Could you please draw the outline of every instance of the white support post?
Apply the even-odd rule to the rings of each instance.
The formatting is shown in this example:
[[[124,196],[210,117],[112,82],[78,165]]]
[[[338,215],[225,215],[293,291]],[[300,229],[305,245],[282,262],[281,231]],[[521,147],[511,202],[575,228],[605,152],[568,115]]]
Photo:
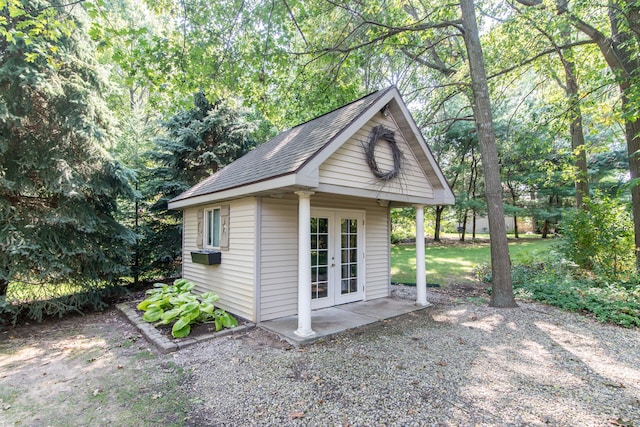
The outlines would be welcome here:
[[[415,205],[416,215],[416,289],[417,293],[416,300],[416,305],[425,306],[429,305],[426,296],[426,279],[425,256],[424,227],[424,205]]]
[[[310,196],[315,193],[308,191],[299,191],[295,193],[299,196],[298,231],[298,328],[294,333],[301,337],[309,337],[316,334],[311,328],[311,242],[310,235],[311,231],[310,224],[311,213],[310,204]]]

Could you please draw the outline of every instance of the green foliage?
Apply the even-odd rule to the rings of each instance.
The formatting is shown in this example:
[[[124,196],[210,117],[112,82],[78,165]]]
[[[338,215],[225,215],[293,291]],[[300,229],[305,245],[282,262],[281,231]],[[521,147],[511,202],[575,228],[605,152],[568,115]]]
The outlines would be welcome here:
[[[0,294],[5,294],[10,282],[19,282],[31,285],[72,283],[81,284],[112,282],[128,272],[129,248],[134,239],[133,233],[117,222],[118,198],[133,196],[129,185],[130,171],[105,153],[104,148],[111,132],[109,114],[101,97],[103,82],[93,54],[93,47],[83,31],[82,21],[73,11],[65,10],[58,1],[21,1],[22,14],[0,9],[0,13],[13,37],[10,41],[0,40],[0,166]],[[39,20],[46,14],[48,25]]]
[[[194,94],[194,106],[189,110],[179,112],[163,123],[165,133],[154,140],[154,149],[148,154],[156,166],[150,170],[144,196],[147,213],[146,222],[139,232],[143,237],[141,244],[141,262],[158,275],[173,276],[179,271],[182,249],[182,213],[167,210],[168,201],[246,153],[257,144],[252,134],[259,122],[247,109],[234,108],[230,101],[210,102],[202,91]]]
[[[561,260],[548,260],[515,265],[512,274],[515,294],[519,297],[533,300],[559,307],[565,310],[586,313],[593,316],[599,321],[612,323],[627,327],[640,327],[640,287],[638,281],[629,283],[625,282],[606,282],[588,275],[581,275],[579,270],[572,263]]]
[[[618,201],[605,196],[598,196],[585,202],[585,209],[576,210],[566,215],[562,224],[564,237],[560,247],[563,254],[570,260],[582,268],[593,272],[597,275],[614,280],[627,276],[634,271],[635,256],[634,252],[633,227],[631,216],[626,206]]]
[[[190,334],[192,325],[211,321],[215,323],[216,332],[226,328],[232,328],[238,325],[237,320],[223,309],[215,308],[214,303],[220,300],[218,296],[209,292],[197,296],[191,293],[195,286],[192,282],[185,279],[176,279],[173,285],[159,283],[155,284],[153,289],[147,291],[148,297],[137,305],[138,310],[144,311],[143,319],[148,322],[153,323],[157,326],[173,324],[172,329],[172,335],[176,338],[182,338]]]
[[[414,208],[399,208],[395,209],[391,209],[390,215],[391,225],[391,235],[390,239],[392,244],[394,244],[415,239],[416,235],[415,212]]]
[[[9,285],[7,296],[0,296],[0,323],[11,323],[15,325],[22,320],[28,319],[40,322],[47,317],[62,317],[70,313],[83,313],[87,311],[96,311],[105,309],[108,305],[108,300],[125,292],[124,288],[118,285],[103,282],[59,283],[51,285],[44,284],[32,284],[13,282]]]

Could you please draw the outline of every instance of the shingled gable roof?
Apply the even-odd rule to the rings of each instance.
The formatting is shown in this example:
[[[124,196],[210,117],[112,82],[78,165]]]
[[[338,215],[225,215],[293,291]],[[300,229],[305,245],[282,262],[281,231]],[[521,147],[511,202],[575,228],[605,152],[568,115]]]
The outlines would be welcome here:
[[[375,92],[307,122],[285,131],[275,137],[184,192],[169,202],[169,208],[174,209],[224,199],[226,195],[234,197],[288,187],[314,187],[318,185],[317,178],[303,173],[306,166],[311,167],[332,153],[321,153],[334,142],[352,136],[343,134],[349,130],[352,134],[358,130],[361,121],[366,121],[394,98],[401,99],[396,87],[392,86],[387,89]],[[453,196],[430,152],[423,142],[428,160],[435,168],[435,181]],[[403,114],[409,114],[401,100]],[[359,126],[351,126],[358,122]],[[214,198],[212,193],[217,193]]]

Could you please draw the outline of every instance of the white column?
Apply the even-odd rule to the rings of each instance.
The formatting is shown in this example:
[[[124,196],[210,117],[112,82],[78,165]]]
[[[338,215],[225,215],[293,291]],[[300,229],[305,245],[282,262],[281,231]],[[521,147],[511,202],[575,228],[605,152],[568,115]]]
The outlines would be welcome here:
[[[310,201],[310,196],[315,193],[308,191],[299,191],[295,193],[299,196],[298,231],[298,328],[294,333],[301,337],[307,337],[312,336],[316,333],[311,329],[311,257],[310,220],[311,216]]]
[[[415,205],[416,215],[416,288],[417,292],[416,305],[424,306],[429,305],[426,296],[426,280],[425,257],[424,228],[424,205]]]

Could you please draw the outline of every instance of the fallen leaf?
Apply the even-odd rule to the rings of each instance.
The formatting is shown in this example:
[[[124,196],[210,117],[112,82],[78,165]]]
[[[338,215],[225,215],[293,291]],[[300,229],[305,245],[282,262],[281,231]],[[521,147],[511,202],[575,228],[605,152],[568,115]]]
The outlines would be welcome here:
[[[436,363],[440,366],[447,366],[447,362],[443,361],[440,361]]]
[[[304,412],[300,411],[292,411],[289,415],[289,419],[293,420],[294,419],[299,419],[304,417]]]

